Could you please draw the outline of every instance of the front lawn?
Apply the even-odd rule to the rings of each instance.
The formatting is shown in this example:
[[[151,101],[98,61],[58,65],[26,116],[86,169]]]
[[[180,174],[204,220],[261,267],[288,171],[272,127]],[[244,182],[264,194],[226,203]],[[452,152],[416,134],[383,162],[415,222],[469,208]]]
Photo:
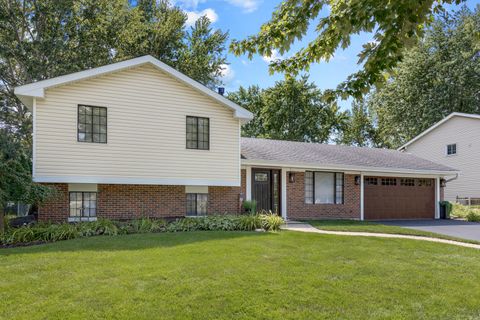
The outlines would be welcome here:
[[[379,233],[409,235],[428,237],[444,239],[470,243],[480,243],[477,241],[453,237],[436,233],[397,226],[384,225],[384,224],[369,221],[347,220],[311,220],[305,221],[320,230],[333,231],[362,232]]]
[[[253,319],[316,319],[320,318],[363,319],[463,319],[480,317],[480,250],[412,240],[334,236],[283,231],[278,233],[232,232],[199,232],[127,235],[111,237],[105,236],[71,240],[38,246],[0,250],[0,319]]]

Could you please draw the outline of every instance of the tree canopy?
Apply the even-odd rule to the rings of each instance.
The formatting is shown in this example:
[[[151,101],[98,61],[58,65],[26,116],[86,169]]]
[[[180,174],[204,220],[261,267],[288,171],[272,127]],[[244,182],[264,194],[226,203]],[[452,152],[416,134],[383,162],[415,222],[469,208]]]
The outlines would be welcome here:
[[[425,37],[414,47],[406,52],[404,60],[396,67],[388,80],[386,85],[374,91],[368,99],[368,105],[377,127],[378,144],[382,146],[397,148],[452,112],[480,113],[480,6],[473,12],[465,7],[453,15],[440,16],[426,32]]]
[[[316,37],[300,50],[287,59],[271,61],[270,68],[271,72],[279,71],[294,74],[309,68],[310,64],[331,59],[338,48],[346,48],[351,44],[351,36],[363,32],[373,32],[372,42],[365,43],[359,55],[359,63],[364,65],[361,70],[349,76],[346,81],[338,85],[336,93],[343,97],[352,96],[359,98],[368,92],[372,85],[382,82],[384,72],[389,71],[401,60],[404,48],[412,47],[423,34],[424,27],[433,20],[433,15],[442,11],[445,4],[460,4],[463,0],[413,0],[405,1],[371,0],[356,1],[344,0],[285,0],[278,7],[269,21],[261,26],[259,33],[242,40],[233,41],[230,48],[237,55],[248,53],[250,58],[255,54],[271,56],[273,50],[277,50],[282,54],[286,53],[296,41],[301,40],[307,33],[311,24],[315,24]],[[327,16],[320,16],[321,11],[328,6],[329,12]]]
[[[242,136],[256,137],[295,141],[318,142],[328,142],[334,132],[339,128],[339,123],[343,122],[344,115],[335,103],[325,103],[322,99],[322,93],[314,83],[308,82],[308,78],[304,76],[300,79],[290,78],[283,81],[276,82],[272,88],[260,89],[257,85],[246,88],[241,87],[237,92],[229,94],[228,98],[249,110],[254,114],[254,119],[242,127]]]

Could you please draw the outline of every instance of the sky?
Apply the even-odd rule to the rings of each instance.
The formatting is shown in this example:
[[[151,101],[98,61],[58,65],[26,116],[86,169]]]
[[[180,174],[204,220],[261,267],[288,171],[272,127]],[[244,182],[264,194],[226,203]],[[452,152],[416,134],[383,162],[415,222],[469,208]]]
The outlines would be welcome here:
[[[201,15],[206,15],[213,23],[213,27],[229,32],[228,46],[232,39],[240,40],[257,33],[261,25],[269,20],[273,11],[280,4],[281,0],[177,0],[173,3],[180,7],[186,12],[188,17],[187,24],[192,25]],[[313,64],[308,72],[310,81],[314,82],[321,90],[334,88],[351,74],[359,69],[357,56],[360,52],[364,43],[372,40],[372,34],[365,33],[352,37],[351,45],[345,50],[338,49],[331,61]],[[227,58],[229,65],[225,65],[223,80],[227,92],[235,91],[241,86],[247,87],[251,85],[258,85],[265,88],[274,85],[275,81],[283,80],[283,75],[278,73],[273,75],[269,74],[268,63],[273,58],[283,58],[276,52],[270,57],[254,56],[251,61],[245,56],[237,57],[229,52]],[[314,26],[309,31],[302,41],[296,43],[289,52],[284,55],[287,56],[301,48],[310,40],[314,39],[315,35]],[[468,0],[464,3],[472,9],[479,4],[480,0]],[[351,100],[339,102],[342,108],[349,108]],[[328,8],[324,8],[320,15],[328,15]],[[459,7],[451,6],[447,9],[453,9]]]

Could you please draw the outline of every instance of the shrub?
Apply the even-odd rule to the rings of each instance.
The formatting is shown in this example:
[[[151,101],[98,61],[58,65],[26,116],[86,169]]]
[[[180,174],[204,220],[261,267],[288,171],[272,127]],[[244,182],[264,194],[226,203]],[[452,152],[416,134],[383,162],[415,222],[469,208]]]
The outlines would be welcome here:
[[[262,222],[259,215],[255,214],[248,214],[250,215],[245,215],[239,216],[239,224],[240,230],[247,231],[252,231],[254,230],[262,227]]]
[[[279,230],[281,225],[285,223],[284,222],[283,218],[275,214],[270,211],[260,214],[261,223],[263,229],[267,231],[277,231]]]
[[[469,213],[466,216],[466,220],[472,222],[480,222],[480,210],[476,209],[471,209]]]
[[[256,214],[257,202],[254,200],[245,200],[247,201],[243,201],[242,205],[246,212],[252,214]]]

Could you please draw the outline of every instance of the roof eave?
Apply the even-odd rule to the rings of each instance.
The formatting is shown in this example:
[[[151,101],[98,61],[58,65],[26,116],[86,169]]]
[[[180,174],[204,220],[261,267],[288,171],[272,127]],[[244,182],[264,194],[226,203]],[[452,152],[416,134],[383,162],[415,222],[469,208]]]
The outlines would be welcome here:
[[[411,174],[426,175],[439,176],[454,175],[460,172],[457,170],[420,170],[400,168],[372,167],[365,167],[346,165],[320,165],[315,163],[285,162],[279,162],[264,160],[257,160],[241,159],[241,165],[260,165],[280,167],[301,168],[306,168],[330,170],[348,171],[371,172],[377,172],[397,174]]]
[[[191,87],[212,98],[218,102],[234,111],[234,117],[243,122],[247,122],[253,118],[253,114],[247,110],[243,108],[208,88],[171,67],[157,59],[149,55],[140,57],[95,68],[65,75],[16,87],[14,91],[17,96],[27,107],[32,108],[34,97],[44,97],[44,90],[53,87],[66,84],[77,81],[84,80],[106,74],[119,71],[149,63],[178,80]]]

